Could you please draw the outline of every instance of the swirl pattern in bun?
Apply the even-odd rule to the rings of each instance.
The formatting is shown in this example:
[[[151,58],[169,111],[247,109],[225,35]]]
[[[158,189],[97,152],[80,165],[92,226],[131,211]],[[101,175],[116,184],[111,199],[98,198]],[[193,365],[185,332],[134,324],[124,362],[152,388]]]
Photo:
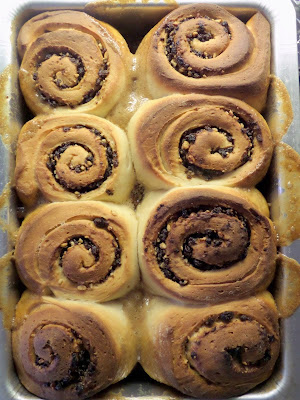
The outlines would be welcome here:
[[[247,192],[235,189],[204,186],[200,188],[193,187],[172,189],[165,194],[153,193],[146,197],[138,212],[139,225],[138,240],[140,265],[144,284],[152,292],[158,295],[193,303],[211,304],[234,299],[238,296],[247,296],[267,288],[274,276],[276,256],[276,235],[271,221],[264,214],[263,205],[265,201],[258,191],[254,191],[251,200]]]
[[[242,99],[259,111],[263,108],[266,101],[270,70],[270,27],[268,22],[259,11],[245,24],[226,10],[216,5],[208,4],[192,4],[175,9],[156,25],[144,38],[137,52],[137,57],[140,70],[140,76],[144,81],[151,98],[157,98],[174,93],[200,93],[212,95],[223,95]]]
[[[158,298],[152,298],[146,306],[144,322],[140,340],[141,344],[141,363],[146,372],[155,380],[172,386],[187,395],[202,399],[210,398],[217,399],[222,399],[243,394],[270,377],[279,353],[280,343],[278,320],[278,315],[275,303],[269,292],[263,292],[257,296],[208,307],[184,306],[173,304]]]
[[[176,94],[159,99],[150,101],[141,106],[132,119],[128,127],[133,158],[138,179],[150,189],[166,189],[176,186],[191,186],[210,182],[214,184],[249,187],[257,184],[264,176],[269,166],[273,150],[273,143],[271,134],[267,124],[262,116],[254,109],[242,101],[221,96],[210,96],[193,94],[187,95],[180,95]]]
[[[133,211],[126,206],[90,201],[88,202],[76,202],[54,203],[40,207],[25,219],[19,231],[16,245],[15,256],[18,273],[25,285],[31,290],[40,294],[52,292],[57,296],[69,299],[90,300],[98,302],[108,301],[122,296],[131,290],[137,282],[139,276],[137,264],[136,243],[136,220]]]
[[[91,396],[110,385],[123,379],[130,373],[137,360],[136,345],[136,340],[129,321],[120,304],[101,305],[85,302],[60,301],[49,297],[40,297],[29,292],[25,292],[17,306],[15,322],[12,335],[13,356],[20,380],[27,389],[39,397],[50,400],[67,400],[84,399]]]
[[[82,12],[66,10],[41,13],[25,23],[20,31],[18,38],[18,50],[22,61],[19,73],[20,84],[23,95],[28,106],[34,114],[72,111],[92,113],[104,117],[121,97],[129,82],[129,71],[131,59],[128,47],[123,37],[112,27]]]
[[[21,130],[18,140],[15,176],[15,184],[19,197],[25,205],[32,206],[38,202],[40,193],[47,201],[84,200],[106,200],[118,202],[124,202],[128,197],[133,186],[134,176],[127,138],[125,132],[115,125],[108,121],[99,117],[86,114],[67,114],[56,116],[39,116],[26,123]]]

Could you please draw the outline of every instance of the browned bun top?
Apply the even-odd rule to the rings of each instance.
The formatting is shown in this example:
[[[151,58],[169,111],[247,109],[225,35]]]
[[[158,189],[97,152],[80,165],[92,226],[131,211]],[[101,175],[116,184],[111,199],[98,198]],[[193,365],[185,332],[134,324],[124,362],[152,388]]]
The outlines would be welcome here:
[[[141,56],[141,63],[145,62],[146,56],[146,69],[148,88],[153,97],[160,97],[168,93],[189,93],[193,92],[211,94],[221,94],[242,99],[260,110],[264,106],[269,82],[270,60],[270,28],[268,22],[260,13],[256,13],[246,24],[224,9],[218,6],[209,4],[192,4],[175,9],[156,25],[143,41],[137,54]]]
[[[16,188],[19,196],[26,205],[31,206],[37,203],[40,193],[46,200],[55,201],[74,200],[78,199],[85,200],[109,200],[119,202],[126,200],[132,188],[134,178],[132,164],[126,134],[117,126],[107,120],[92,115],[76,113],[46,116],[39,116],[29,121],[23,126],[18,139],[17,155],[15,175]],[[126,180],[127,185],[123,185]]]
[[[22,92],[29,107],[35,114],[57,112],[64,110],[71,110],[75,108],[79,111],[93,113],[102,116],[106,115],[120,97],[128,83],[128,78],[130,62],[130,53],[124,38],[113,28],[107,24],[98,21],[83,12],[63,10],[39,14],[25,23],[18,36],[18,48],[22,61],[19,75]]]
[[[267,287],[274,275],[276,252],[275,233],[270,220],[258,212],[252,203],[240,196],[238,192],[232,189],[225,189],[209,187],[194,188],[174,189],[152,202],[151,208],[147,213],[145,209],[140,212],[139,244],[140,260],[144,281],[148,288],[158,294],[182,300],[209,304],[232,299],[238,296],[245,296]]]
[[[161,381],[166,382],[187,395],[199,398],[226,398],[244,393],[268,378],[271,374],[278,356],[280,347],[280,341],[277,310],[273,299],[269,293],[265,292],[257,296],[214,306],[200,308],[196,307],[180,306],[153,299],[147,309],[145,328],[152,331],[145,333],[141,361],[151,375],[159,374]],[[150,358],[154,358],[154,365]]]
[[[249,187],[254,185],[264,176],[270,163],[273,147],[272,137],[267,124],[261,115],[254,109],[242,101],[222,96],[211,96],[192,94],[183,95],[176,94],[159,99],[150,101],[144,104],[133,117],[129,125],[129,135],[138,179],[151,189],[169,188],[173,186],[191,186],[208,182],[233,186],[242,186]]]
[[[47,302],[40,299],[32,304],[26,311],[25,319],[17,318],[18,325],[13,332],[13,351],[15,363],[22,383],[31,391],[42,398],[57,400],[62,399],[84,399],[106,387],[115,379],[118,369],[117,359],[119,351],[115,339],[111,334],[110,330],[101,314],[95,314],[88,305],[72,303]],[[26,294],[22,301],[23,305],[26,297],[30,303],[32,295]],[[19,315],[21,311],[22,303],[17,309]]]
[[[243,394],[271,376],[280,350],[278,314],[273,298],[266,290],[274,277],[276,257],[276,235],[266,202],[254,187],[266,174],[272,157],[273,141],[268,125],[259,113],[266,103],[270,71],[270,26],[263,14],[254,11],[246,24],[224,8],[210,4],[191,4],[177,8],[162,19],[142,40],[135,55],[131,54],[125,40],[117,30],[83,12],[66,10],[44,12],[28,20],[20,30],[17,45],[20,59],[19,82],[27,106],[36,117],[25,124],[19,136],[15,175],[15,186],[21,201],[32,211],[24,220],[18,232],[14,256],[19,277],[27,288],[16,308],[12,332],[12,351],[17,374],[24,387],[38,397],[53,400],[78,400],[88,398],[129,375],[138,359],[150,377],[175,388],[188,397],[222,399]],[[130,154],[131,149],[137,177],[137,202],[147,192],[136,213],[126,205],[135,177]],[[123,126],[139,105],[128,126],[130,150],[125,132],[111,122]],[[139,280],[139,259],[142,277],[141,286],[136,290]]]
[[[136,220],[133,212],[125,206],[119,206],[108,203],[91,202],[76,202],[54,203],[39,208],[25,219],[20,229],[17,240],[15,255],[19,274],[26,286],[36,293],[43,293],[50,289],[56,296],[71,299],[87,299],[97,301],[106,301],[122,296],[134,287],[138,279],[135,238],[136,234]]]

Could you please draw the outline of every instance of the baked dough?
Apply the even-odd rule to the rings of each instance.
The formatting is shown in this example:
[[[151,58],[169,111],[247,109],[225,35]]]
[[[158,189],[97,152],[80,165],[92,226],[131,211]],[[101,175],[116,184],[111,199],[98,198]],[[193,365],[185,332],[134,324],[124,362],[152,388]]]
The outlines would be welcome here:
[[[48,297],[40,297],[27,291],[23,295],[16,308],[16,316],[12,333],[12,342],[13,356],[19,377],[23,385],[31,392],[39,397],[51,400],[66,400],[85,399],[114,383],[124,379],[132,370],[137,360],[137,352],[136,337],[132,329],[128,318],[119,303],[112,303],[108,305],[102,305],[86,302],[63,301]]]
[[[200,93],[212,95],[222,95],[241,99],[260,111],[265,105],[269,83],[270,65],[270,25],[263,15],[257,11],[245,24],[223,8],[212,4],[191,4],[176,9],[170,13],[155,26],[143,39],[137,51],[139,76],[151,98],[158,98],[174,93]]]
[[[66,10],[41,13],[25,23],[21,29],[18,38],[18,50],[22,61],[19,73],[20,86],[26,102],[28,106],[34,114],[45,114],[63,112],[85,112],[103,116],[107,114],[122,96],[130,83],[129,72],[131,64],[131,55],[126,42],[117,30],[105,23],[101,22],[82,12]]]
[[[137,283],[139,276],[137,263],[136,236],[137,223],[133,211],[124,205],[118,205],[96,201],[74,202],[54,203],[40,207],[25,219],[18,234],[15,252],[15,256],[18,273],[24,284],[32,291],[41,294],[54,293],[55,296],[75,300],[90,300],[98,302],[102,302],[118,298],[129,292]]]
[[[120,203],[126,201],[132,189],[135,178],[126,133],[117,126],[102,118],[87,114],[62,114],[64,115],[39,116],[29,121],[23,126],[18,139],[15,175],[15,185],[18,195],[23,203],[28,206],[34,206],[42,198],[49,201],[84,200],[106,200]]]
[[[218,305],[200,308],[195,306],[179,305],[157,298],[150,299],[144,306],[144,319],[140,337],[141,349],[141,363],[146,372],[155,380],[172,386],[187,395],[202,399],[222,399],[243,394],[270,377],[279,353],[280,343],[278,320],[278,315],[275,303],[269,292],[263,292],[257,296]]]
[[[267,288],[274,276],[276,256],[276,236],[272,222],[260,211],[265,201],[257,190],[248,198],[247,192],[231,188],[213,187],[201,187],[197,188],[193,187],[173,189],[166,193],[152,192],[145,199],[138,210],[139,229],[138,234],[138,246],[140,266],[144,285],[154,294],[187,302],[209,305],[247,296]]]
[[[222,96],[210,96],[193,94],[185,95],[176,94],[159,99],[150,101],[142,105],[130,121],[128,129],[133,158],[138,179],[149,189],[168,189],[175,186],[192,186],[210,183],[217,185],[223,185],[243,187],[255,186],[265,175],[269,166],[273,151],[273,142],[271,133],[265,120],[257,111],[242,101]]]

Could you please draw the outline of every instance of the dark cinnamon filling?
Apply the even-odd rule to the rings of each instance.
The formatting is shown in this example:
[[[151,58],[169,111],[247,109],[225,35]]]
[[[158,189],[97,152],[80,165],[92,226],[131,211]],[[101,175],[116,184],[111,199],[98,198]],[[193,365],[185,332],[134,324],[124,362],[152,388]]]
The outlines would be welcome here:
[[[85,68],[82,61],[81,57],[77,54],[73,54],[70,52],[64,52],[62,51],[58,53],[55,51],[51,51],[47,52],[43,51],[42,53],[38,55],[38,61],[36,65],[36,67],[37,71],[44,61],[48,60],[53,56],[58,56],[60,60],[67,57],[69,61],[76,65],[77,73],[77,82],[74,84],[70,86],[63,84],[59,78],[55,75],[54,74],[53,79],[57,86],[63,89],[76,86],[81,80],[83,77],[85,73]],[[38,72],[33,73],[33,80],[38,80]]]
[[[52,172],[54,179],[63,187],[67,190],[71,192],[78,192],[81,194],[83,194],[96,189],[100,187],[108,178],[112,174],[112,170],[118,166],[118,158],[117,153],[113,150],[103,134],[96,129],[81,125],[72,126],[73,129],[78,129],[85,128],[95,135],[101,139],[101,144],[106,150],[106,156],[108,165],[104,174],[104,176],[87,185],[82,186],[78,186],[69,183],[62,179],[57,176],[56,171],[56,165],[62,154],[68,147],[76,145],[83,147],[89,154],[86,158],[84,164],[77,165],[72,169],[77,173],[82,173],[88,170],[92,167],[94,160],[93,152],[85,145],[72,142],[66,142],[55,148],[49,156],[47,164],[48,169]],[[63,129],[65,132],[71,129],[70,127],[64,127]]]
[[[218,318],[219,320],[225,323],[229,323],[234,317],[234,313],[230,311],[226,311],[222,313],[218,316]]]
[[[208,59],[213,58],[213,56],[207,53],[198,51],[196,50],[192,47],[192,43],[193,39],[196,39],[200,41],[200,42],[204,42],[208,41],[213,38],[213,36],[211,32],[207,32],[204,25],[205,24],[199,23],[197,28],[193,34],[188,34],[187,37],[188,41],[190,44],[190,51],[197,55],[197,56],[201,58]]]
[[[213,129],[218,131],[222,135],[224,135],[229,143],[227,147],[212,149],[211,154],[219,153],[222,158],[227,158],[234,149],[234,139],[230,133],[215,126],[205,125],[205,126],[192,129],[185,131],[180,139],[179,148],[179,155],[182,161],[182,164],[186,169],[187,178],[190,179],[194,176],[202,176],[204,179],[209,180],[224,174],[226,171],[202,168],[193,164],[188,160],[189,148],[184,146],[185,143],[191,144],[195,143],[197,135],[201,135],[201,130],[205,130],[211,132]],[[261,130],[257,123],[253,122],[247,122],[235,113],[230,110],[226,110],[241,126],[241,133],[246,136],[249,142],[249,144],[241,156],[240,163],[235,169],[240,167],[252,159],[252,155],[254,147],[254,139],[256,138],[258,142],[262,143],[262,137]]]
[[[80,335],[78,335],[76,331],[72,329],[69,330],[74,338],[72,339],[76,344],[78,350],[73,352],[71,355],[71,363],[68,371],[67,376],[60,380],[49,382],[44,383],[45,386],[53,389],[56,391],[62,390],[71,385],[75,385],[75,390],[78,395],[82,393],[85,388],[85,382],[86,378],[92,376],[96,369],[96,365],[91,361],[90,352],[90,348],[89,343],[83,340]]]
[[[52,78],[57,87],[62,90],[71,88],[77,86],[84,76],[86,71],[86,69],[80,56],[67,50],[60,51],[59,49],[54,49],[45,51],[37,56],[36,72],[32,75],[33,80],[37,82],[37,90],[42,100],[54,108],[60,106],[68,106],[74,109],[74,106],[65,101],[59,100],[43,90],[38,83],[39,79],[38,70],[42,63],[54,56],[58,56],[61,60],[67,56],[71,63],[75,64],[77,72],[76,75],[76,79],[73,84],[67,84],[63,82],[61,78],[54,74]],[[98,72],[98,76],[92,89],[83,95],[81,101],[78,101],[78,105],[87,103],[91,101],[101,89],[109,73],[109,63],[106,56],[103,60],[103,66]],[[104,57],[107,50],[102,47],[101,52]]]
[[[201,16],[198,12],[195,16],[189,16],[174,22],[168,22],[164,27],[166,34],[166,39],[162,38],[165,43],[165,53],[171,66],[177,71],[183,75],[197,79],[201,78],[207,74],[212,74],[213,72],[210,68],[204,67],[200,69],[195,69],[187,62],[183,58],[178,50],[178,45],[175,41],[174,37],[179,28],[179,25],[189,20],[193,19],[204,18],[209,20],[213,20],[209,16]],[[195,31],[191,34],[187,34],[187,39],[190,45],[191,52],[201,58],[208,59],[213,58],[213,56],[205,52],[201,52],[194,49],[191,44],[192,40],[196,39],[203,43],[213,38],[212,33],[206,30],[203,23],[199,22],[196,26]],[[231,35],[228,23],[225,21],[215,21],[221,25],[229,36],[231,39]],[[218,70],[215,74],[220,73]]]
[[[158,236],[158,240],[153,242],[153,245],[155,249],[156,257],[159,267],[163,273],[166,278],[171,280],[177,283],[181,286],[186,286],[188,283],[188,281],[184,279],[179,278],[172,270],[170,265],[169,264],[170,260],[166,256],[166,251],[160,247],[160,243],[164,243],[168,235],[167,224],[166,224],[163,229],[159,232]]]
[[[66,246],[62,248],[60,252],[60,256],[59,263],[62,268],[62,264],[64,255],[68,250],[71,247],[81,244],[84,246],[87,251],[90,251],[94,258],[96,263],[99,259],[99,248],[89,239],[83,236],[79,236],[71,238],[67,243],[66,241]]]
[[[217,315],[212,315],[206,318],[207,319],[203,322],[203,326],[210,327],[212,327],[216,322],[220,321],[225,323],[229,323],[230,322],[235,318],[236,318],[243,322],[250,321],[254,320],[253,319],[252,317],[244,314],[241,314],[230,311],[225,311]]]
[[[203,23],[200,22],[195,32],[195,33],[187,35],[188,41],[190,41],[195,38],[199,40],[200,42],[204,42],[208,41],[213,38],[213,36],[211,32],[207,32]]]
[[[144,197],[144,195],[145,189],[143,185],[137,182],[131,192],[130,197],[132,204],[133,202],[134,209],[136,209],[139,204],[140,204]]]
[[[91,101],[101,89],[107,76],[109,75],[109,64],[107,60],[104,60],[104,64],[102,68],[98,71],[98,77],[96,81],[95,87],[83,96],[82,102],[78,105],[82,104],[85,104]]]
[[[94,158],[88,147],[82,144],[80,144],[73,142],[66,142],[54,149],[53,153],[50,154],[48,163],[47,164],[48,169],[52,170],[53,167],[53,173],[54,177],[56,175],[56,171],[55,169],[57,160],[59,160],[61,156],[61,155],[67,148],[71,146],[78,145],[85,149],[89,154],[90,151],[91,155],[87,156],[84,163],[83,164],[79,164],[73,167],[69,166],[70,169],[75,171],[77,173],[81,173],[86,170],[89,170],[91,166],[88,162],[93,162]],[[84,167],[84,169],[81,168]]]
[[[96,227],[101,229],[108,228],[109,224],[109,223],[105,218],[101,217],[98,217],[93,220],[93,221]]]
[[[35,355],[35,364],[40,367],[42,368],[46,368],[50,366],[50,365],[53,361],[58,355],[53,353],[50,343],[49,339],[44,347],[46,350],[46,348],[50,350],[49,351],[50,357],[49,355],[50,360],[46,360],[42,358],[37,355]]]
[[[222,213],[232,217],[236,218],[241,222],[242,228],[246,235],[247,239],[243,244],[240,254],[236,254],[233,261],[229,262],[224,262],[220,261],[221,265],[209,264],[201,260],[192,257],[193,251],[193,247],[196,238],[205,238],[206,245],[210,251],[214,251],[214,249],[219,247],[223,243],[218,234],[218,233],[208,228],[204,233],[198,233],[189,236],[184,240],[183,244],[178,243],[177,253],[182,253],[182,257],[186,259],[191,266],[202,271],[207,271],[225,269],[237,262],[243,260],[247,255],[248,249],[250,242],[251,231],[247,220],[241,215],[231,208],[217,207],[212,208],[206,207],[205,208],[199,207],[197,210],[193,209],[185,209],[171,217],[163,227],[158,234],[157,240],[152,243],[154,247],[157,261],[160,269],[166,278],[178,283],[180,286],[184,286],[188,284],[188,281],[177,276],[172,270],[172,266],[169,259],[166,254],[166,246],[161,246],[162,242],[165,244],[169,233],[168,228],[172,230],[172,222],[175,222],[179,217],[188,218],[192,212],[193,213],[208,211],[211,216]],[[207,222],[209,225],[209,213],[207,216]]]
[[[258,368],[266,364],[271,358],[270,350],[268,348],[265,352],[263,358],[260,359],[254,362],[250,362],[244,363],[242,357],[243,355],[247,349],[245,346],[238,346],[234,348],[225,348],[225,350],[228,354],[227,359],[228,357],[228,361],[230,364],[233,360],[237,362],[242,366],[247,367],[254,367]]]
[[[65,242],[61,248],[59,255],[59,263],[60,267],[63,267],[63,258],[68,249],[75,246],[79,245],[83,245],[87,251],[93,255],[95,262],[98,262],[100,257],[99,254],[99,247],[88,238],[84,236],[77,235],[71,238]],[[100,229],[104,229],[112,235],[117,245],[115,249],[115,255],[114,260],[110,267],[108,272],[105,277],[93,283],[96,284],[100,284],[106,281],[109,277],[117,268],[121,266],[121,259],[122,251],[117,237],[111,229],[109,229],[109,223],[104,217],[94,218],[94,223],[96,227]]]
[[[197,367],[197,361],[201,367],[201,351],[199,355],[196,349],[197,349],[210,333],[214,333],[219,329],[223,329],[224,325],[220,325],[220,321],[226,324],[225,326],[233,321],[233,327],[237,321],[245,322],[249,322],[253,321],[259,328],[258,336],[262,342],[258,343],[254,343],[252,349],[249,345],[238,345],[235,347],[224,347],[222,351],[224,363],[230,367],[235,368],[233,364],[237,364],[241,374],[247,373],[247,371],[253,372],[253,369],[257,369],[262,367],[268,363],[271,359],[271,345],[275,340],[275,336],[269,334],[265,327],[261,325],[251,316],[230,311],[226,311],[220,314],[208,316],[202,324],[194,333],[189,335],[190,337],[185,340],[185,353],[188,360],[189,358],[189,367],[194,370],[197,374],[201,374]],[[213,381],[202,375],[201,376],[208,384],[221,385],[225,383],[223,382]],[[255,360],[255,352],[258,357],[262,347],[265,349],[261,358]],[[199,336],[197,336],[193,339],[190,338],[199,331]],[[200,332],[201,328],[205,328],[202,334]]]

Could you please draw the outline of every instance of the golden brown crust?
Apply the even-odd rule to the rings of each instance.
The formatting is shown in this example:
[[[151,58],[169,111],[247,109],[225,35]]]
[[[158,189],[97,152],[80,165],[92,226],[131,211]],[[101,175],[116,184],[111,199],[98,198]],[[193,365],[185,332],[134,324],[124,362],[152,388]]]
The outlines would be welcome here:
[[[128,197],[133,186],[134,176],[127,138],[125,132],[115,125],[108,121],[98,117],[86,114],[66,114],[58,116],[43,116],[34,118],[24,125],[19,135],[16,158],[15,185],[19,196],[23,203],[29,206],[36,204],[39,200],[39,194],[48,201],[81,200],[105,200],[119,202],[124,202]]]
[[[12,342],[16,369],[24,386],[39,397],[58,400],[87,398],[128,375],[137,360],[137,348],[141,347],[141,364],[152,378],[172,386],[187,395],[202,398],[225,398],[242,394],[270,377],[279,352],[278,312],[271,296],[265,290],[273,278],[276,258],[276,238],[266,201],[252,187],[262,179],[269,165],[274,145],[269,129],[261,115],[241,100],[260,110],[265,106],[270,73],[270,25],[259,12],[245,24],[220,7],[207,4],[194,4],[176,9],[155,26],[143,40],[134,60],[123,37],[113,28],[81,12],[63,10],[39,14],[23,25],[18,38],[18,49],[21,60],[20,83],[27,104],[35,114],[55,113],[56,116],[38,116],[24,126],[19,139],[15,180],[19,197],[29,208],[46,201],[77,200],[42,206],[27,217],[20,229],[15,254],[18,271],[25,285],[37,294],[25,293],[17,307]],[[135,110],[148,98],[169,96],[150,101],[139,109],[130,122],[129,131],[138,179],[148,189],[172,189],[168,192],[150,192],[137,210],[140,226],[137,238],[135,214],[126,207],[89,200],[126,201],[134,179],[125,134],[108,122],[82,112],[103,116],[123,127]],[[145,286],[122,299],[122,304],[111,302],[104,306],[79,300],[102,302],[120,298],[136,286],[138,277],[136,241],[139,246],[140,262]],[[140,335],[138,346],[124,309],[136,323],[135,333]],[[181,301],[176,303],[146,294],[152,293]],[[40,296],[51,294],[71,301]]]
[[[220,94],[244,100],[258,110],[262,109],[265,104],[269,82],[270,66],[270,27],[268,21],[258,12],[245,24],[221,7],[208,4],[194,4],[178,8],[170,13],[151,30],[143,40],[137,52],[140,71],[140,77],[145,79],[147,89],[153,98],[161,97],[175,92],[180,93],[202,93],[212,95]]]
[[[123,37],[113,28],[107,24],[99,21],[82,12],[64,10],[41,13],[24,24],[18,36],[18,48],[22,61],[19,74],[21,89],[28,106],[35,114],[70,111],[85,112],[105,116],[121,97],[129,82],[129,73],[131,57],[128,47]]]
[[[84,399],[91,396],[108,386],[126,377],[135,365],[137,359],[135,338],[129,322],[120,305],[114,304],[108,306],[96,305],[92,303],[61,301],[52,298],[40,297],[25,291],[17,307],[15,325],[12,335],[13,356],[20,380],[27,389],[39,397],[46,398],[50,400]]]
[[[193,186],[205,183],[220,184],[234,186],[251,187],[258,183],[264,176],[269,166],[273,150],[273,143],[271,134],[267,124],[261,115],[254,109],[242,101],[221,96],[210,96],[193,94],[187,95],[176,94],[159,99],[150,101],[141,106],[129,123],[128,129],[133,158],[138,179],[150,189],[166,189],[176,186]]]
[[[128,207],[106,203],[89,201],[79,202],[54,203],[40,207],[25,219],[20,229],[17,240],[15,254],[17,267],[20,277],[28,288],[37,293],[46,293],[50,290],[59,298],[92,300],[98,302],[111,300],[122,296],[133,288],[137,282],[138,276],[136,249],[136,222],[134,214]]]
[[[267,288],[274,276],[276,255],[276,235],[271,221],[257,210],[256,206],[234,189],[204,186],[200,188],[182,188],[172,189],[164,195],[149,195],[138,210],[139,228],[138,237],[139,257],[143,280],[147,288],[153,293],[188,302],[207,304],[231,300],[240,296],[244,297]]]
[[[265,292],[257,296],[224,304],[207,307],[183,306],[173,304],[158,298],[151,299],[145,306],[143,330],[141,336],[141,365],[152,378],[172,386],[189,396],[200,398],[226,398],[242,394],[269,378],[279,353],[280,343],[277,310],[273,299],[269,293]]]

